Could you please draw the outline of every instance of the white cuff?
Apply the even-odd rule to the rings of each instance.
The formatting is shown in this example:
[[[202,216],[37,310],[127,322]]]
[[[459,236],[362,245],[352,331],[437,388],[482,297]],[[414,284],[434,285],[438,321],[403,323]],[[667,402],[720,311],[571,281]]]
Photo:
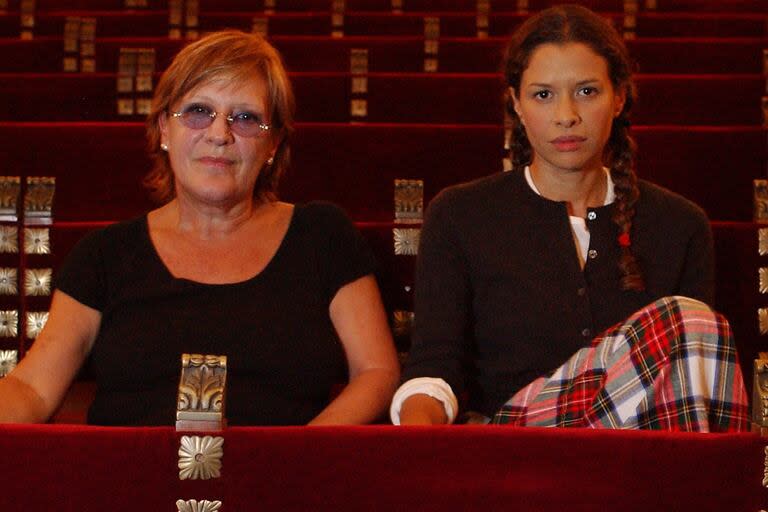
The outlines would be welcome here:
[[[458,410],[458,403],[456,397],[448,383],[440,378],[421,377],[408,380],[398,388],[393,398],[390,410],[390,419],[394,425],[400,425],[400,412],[403,402],[408,398],[417,394],[425,394],[441,402],[444,408],[449,424],[455,420]]]

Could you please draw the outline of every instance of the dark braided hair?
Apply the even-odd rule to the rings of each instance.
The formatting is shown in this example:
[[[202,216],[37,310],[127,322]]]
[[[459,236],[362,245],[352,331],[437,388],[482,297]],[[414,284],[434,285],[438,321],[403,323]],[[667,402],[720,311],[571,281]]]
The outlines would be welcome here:
[[[612,86],[618,91],[623,91],[626,97],[623,109],[613,121],[612,130],[604,151],[603,162],[610,170],[616,194],[612,219],[619,229],[618,243],[621,251],[619,266],[622,290],[644,290],[644,282],[638,263],[631,249],[630,231],[639,194],[634,166],[636,146],[629,133],[629,113],[636,97],[636,91],[632,76],[634,66],[622,38],[608,21],[586,8],[576,5],[562,5],[547,9],[529,18],[516,30],[507,46],[503,62],[503,70],[507,86],[513,89],[519,98],[521,79],[534,51],[543,44],[583,43],[606,60]],[[513,170],[520,170],[532,162],[532,149],[521,121],[514,109],[513,99],[508,92],[505,101],[505,107],[511,132],[510,153]]]

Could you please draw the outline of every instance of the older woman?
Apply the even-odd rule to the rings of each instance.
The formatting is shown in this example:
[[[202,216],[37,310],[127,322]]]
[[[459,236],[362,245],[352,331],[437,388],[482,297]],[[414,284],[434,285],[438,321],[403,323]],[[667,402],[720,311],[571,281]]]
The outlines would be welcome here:
[[[288,204],[275,199],[279,178],[288,163],[288,141],[292,128],[293,94],[279,55],[262,37],[229,30],[206,37],[182,50],[159,81],[147,123],[149,144],[156,166],[146,181],[163,206],[138,219],[123,222],[89,235],[75,248],[60,273],[48,324],[30,352],[0,385],[1,420],[23,422],[44,421],[54,411],[85,358],[90,354],[97,383],[96,397],[89,413],[89,422],[99,424],[172,424],[181,352],[228,355],[227,415],[230,424],[331,424],[372,422],[386,409],[400,373],[373,271],[372,257],[358,233],[340,209],[326,203]],[[333,391],[348,378],[348,382],[333,400]]]

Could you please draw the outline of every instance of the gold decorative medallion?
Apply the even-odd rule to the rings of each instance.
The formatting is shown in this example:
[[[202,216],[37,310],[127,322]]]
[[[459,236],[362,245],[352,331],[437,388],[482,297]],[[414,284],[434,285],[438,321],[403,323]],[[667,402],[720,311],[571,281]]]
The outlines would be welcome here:
[[[400,310],[395,310],[393,313],[393,335],[397,337],[405,337],[410,335],[411,330],[414,319],[414,313],[410,311]]]
[[[18,310],[0,310],[0,337],[12,338],[17,336],[18,332]]]
[[[178,468],[179,467],[179,480],[191,479],[189,480],[220,478],[221,472],[224,437],[201,436],[182,436],[180,443]]]
[[[191,500],[177,500],[176,504],[177,508],[177,512],[215,512],[219,511],[222,505],[222,502],[217,500],[212,501],[206,500],[202,500],[198,501],[193,499]]]
[[[752,412],[752,418],[753,426],[757,429],[764,429],[768,428],[768,353],[762,352],[757,359],[754,360],[753,383]]]
[[[763,256],[764,255],[768,255],[768,228],[760,228],[758,231],[758,251],[759,255]]]
[[[227,360],[226,356],[191,354],[182,354],[182,371],[178,391],[176,422],[176,430],[221,430],[224,426],[224,416],[225,394]]]
[[[16,226],[0,225],[0,253],[18,253],[19,248],[18,239],[18,229]]]
[[[395,255],[401,255],[414,256],[418,254],[418,248],[420,237],[420,229],[414,228],[393,228],[394,248]]]
[[[49,228],[27,228],[24,232],[24,249],[26,254],[51,254],[50,233]]]
[[[420,222],[423,218],[423,194],[424,184],[423,180],[395,179],[394,184],[395,222]]]
[[[759,279],[759,292],[762,294],[768,293],[768,267],[762,267],[758,269]]]
[[[52,268],[38,268],[36,269],[25,269],[24,289],[27,296],[47,296],[51,294],[52,272]]]
[[[25,325],[27,338],[32,339],[36,339],[44,327],[49,317],[49,312],[43,312],[27,312]]]
[[[0,378],[1,378],[7,375],[16,367],[18,358],[18,350],[0,350]]]
[[[768,308],[759,308],[758,311],[759,328],[760,334],[768,334]]]
[[[0,267],[0,295],[18,295],[18,276],[17,269],[12,267]]]

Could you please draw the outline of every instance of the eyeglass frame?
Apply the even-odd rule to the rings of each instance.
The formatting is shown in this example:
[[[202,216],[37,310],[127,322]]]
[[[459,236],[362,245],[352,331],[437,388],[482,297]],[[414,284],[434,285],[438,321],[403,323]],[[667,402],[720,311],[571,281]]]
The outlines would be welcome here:
[[[212,111],[206,115],[212,120],[207,126],[200,128],[195,128],[185,125],[188,128],[196,130],[201,130],[209,128],[213,123],[218,115],[221,114],[223,115],[223,112]],[[267,133],[272,129],[271,125],[263,123],[258,123],[258,127],[262,130],[258,134],[263,134]],[[225,117],[229,128],[233,133],[232,126],[235,120],[232,114],[227,114]],[[174,112],[169,112],[173,117],[181,119],[185,113],[184,111],[178,111]]]

